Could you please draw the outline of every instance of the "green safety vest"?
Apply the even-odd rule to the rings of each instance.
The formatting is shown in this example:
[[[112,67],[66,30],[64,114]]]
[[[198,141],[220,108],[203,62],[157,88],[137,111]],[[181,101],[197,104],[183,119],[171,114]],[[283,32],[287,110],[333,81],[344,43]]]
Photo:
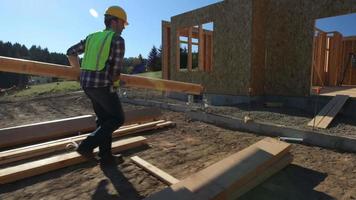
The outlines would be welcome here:
[[[89,35],[86,39],[84,55],[81,67],[81,69],[92,71],[102,71],[105,67],[106,62],[109,56],[111,43],[113,36],[116,33],[110,30],[103,30],[105,31],[100,31]]]

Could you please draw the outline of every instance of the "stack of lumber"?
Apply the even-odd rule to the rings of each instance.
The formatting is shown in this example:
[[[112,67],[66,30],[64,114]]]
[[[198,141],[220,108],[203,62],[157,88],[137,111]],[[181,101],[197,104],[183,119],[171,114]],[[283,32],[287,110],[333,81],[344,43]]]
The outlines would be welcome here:
[[[316,127],[325,129],[326,128],[327,128],[335,117],[339,112],[346,102],[348,100],[349,96],[345,95],[336,95],[336,96],[332,98],[332,100],[325,106],[323,108],[318,114],[316,117],[311,120],[308,124],[308,126]]]
[[[85,132],[89,132],[95,130],[96,126],[95,120],[95,116],[90,115],[86,115],[77,117],[69,118],[26,125],[0,129],[0,148],[9,147],[17,145],[21,145],[31,143],[41,142],[73,135],[78,134],[78,132],[84,133]],[[146,109],[141,109],[129,111],[125,111],[125,125],[153,121],[161,116],[160,110],[152,108],[144,108]]]
[[[82,157],[77,153],[64,151],[67,145],[73,142],[79,142],[86,138],[89,134],[84,134],[82,135],[59,139],[37,144],[0,152],[0,184],[8,183],[29,177],[41,174],[76,164],[81,163],[86,161],[86,159]],[[158,129],[175,125],[172,121],[159,120],[140,124],[133,124],[124,126],[120,128],[113,133],[113,138],[116,138],[130,134],[138,133],[150,130]],[[146,138],[141,136],[131,137],[133,138],[124,139],[113,142],[112,147],[112,152],[115,153],[146,144]],[[45,156],[51,153],[57,153],[56,155],[48,157]],[[38,156],[46,157],[36,160]],[[28,161],[31,157],[34,161]],[[99,151],[95,148],[95,152]]]
[[[292,157],[289,151],[292,145],[270,138],[266,138],[234,154],[194,174],[147,198],[147,200],[164,200],[168,199],[173,200],[198,200],[202,199],[207,200],[220,199],[218,200],[235,199],[241,196],[245,193],[264,181],[291,163]]]

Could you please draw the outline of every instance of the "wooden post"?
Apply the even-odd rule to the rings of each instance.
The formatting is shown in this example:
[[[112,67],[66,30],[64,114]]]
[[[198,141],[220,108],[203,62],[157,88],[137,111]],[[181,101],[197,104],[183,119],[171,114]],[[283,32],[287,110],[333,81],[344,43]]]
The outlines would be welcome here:
[[[187,64],[188,62],[187,66],[188,65],[187,67],[189,72],[192,71],[192,27],[189,27],[188,32],[188,59]]]
[[[180,60],[180,55],[181,57],[180,52],[180,30],[177,30],[176,35],[176,54],[175,52],[176,58],[176,71],[180,71],[181,66],[179,65],[181,65]]]
[[[171,27],[169,22],[163,21],[162,22],[162,78],[168,80],[170,79],[170,64],[169,60],[170,56],[170,46],[171,48],[170,41],[170,33]]]
[[[204,71],[204,67],[205,63],[204,62],[204,57],[205,53],[204,55],[205,50],[204,45],[204,38],[202,25],[199,25],[199,45],[198,43],[199,59],[198,63],[199,69],[200,71]]]

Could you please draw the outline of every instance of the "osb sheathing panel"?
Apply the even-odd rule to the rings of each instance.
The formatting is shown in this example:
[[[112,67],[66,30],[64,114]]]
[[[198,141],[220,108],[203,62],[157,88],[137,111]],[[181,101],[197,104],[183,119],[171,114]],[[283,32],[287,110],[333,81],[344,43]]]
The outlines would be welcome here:
[[[171,79],[174,80],[203,84],[206,88],[206,93],[244,95],[248,94],[248,90],[250,81],[251,61],[252,9],[252,0],[232,0],[215,4],[196,10],[172,17],[171,22],[172,26],[171,33],[171,62],[170,68],[171,72]],[[208,22],[214,22],[213,47],[214,45],[213,57],[214,55],[213,69],[210,73],[198,71],[188,72],[177,72],[176,59],[177,29],[192,26]]]
[[[268,13],[266,24],[266,61],[264,85],[264,94],[269,95],[279,95],[300,96],[309,95],[311,76],[312,54],[314,20],[319,18],[340,15],[355,12],[356,4],[356,0],[269,0]]]
[[[266,54],[265,39],[266,23],[267,13],[268,9],[265,8],[268,6],[268,0],[254,0],[253,3],[252,39],[252,53],[251,74],[252,72],[251,81],[251,95],[264,95],[265,68],[265,60]]]

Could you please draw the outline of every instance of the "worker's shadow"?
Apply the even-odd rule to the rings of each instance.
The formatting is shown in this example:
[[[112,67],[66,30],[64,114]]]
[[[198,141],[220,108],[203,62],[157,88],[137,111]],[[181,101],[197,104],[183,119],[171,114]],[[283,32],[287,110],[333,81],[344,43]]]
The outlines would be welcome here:
[[[239,200],[257,200],[261,199],[268,200],[321,200],[333,200],[334,198],[325,193],[314,190],[314,188],[320,184],[327,176],[327,174],[316,171],[302,167],[297,165],[292,164],[287,167],[263,183],[239,198]]]
[[[95,192],[92,196],[92,200],[101,200],[105,199],[105,200],[109,199],[122,200],[136,200],[143,199],[143,196],[140,195],[129,181],[122,173],[118,168],[118,166],[101,166],[101,168],[104,174],[109,180],[103,180],[99,183]],[[110,181],[113,186],[114,186],[115,192],[117,194],[110,194],[108,188]]]

